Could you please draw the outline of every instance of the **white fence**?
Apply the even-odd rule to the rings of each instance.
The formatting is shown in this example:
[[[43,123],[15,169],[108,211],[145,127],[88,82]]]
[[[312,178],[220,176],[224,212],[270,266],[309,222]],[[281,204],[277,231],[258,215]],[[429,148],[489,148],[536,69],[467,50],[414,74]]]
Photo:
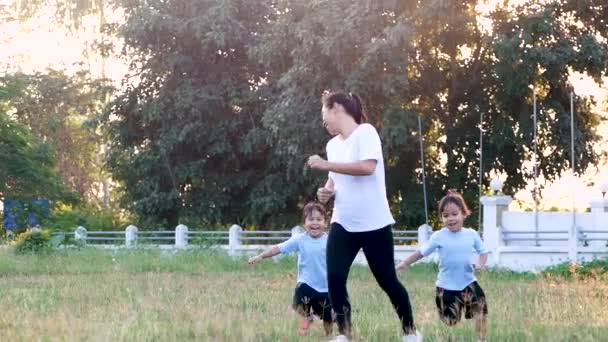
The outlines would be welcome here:
[[[304,233],[304,228],[295,225],[291,230],[271,231],[245,231],[239,225],[234,225],[226,231],[194,231],[183,225],[178,225],[175,230],[167,231],[140,231],[136,226],[130,225],[123,231],[88,231],[85,227],[79,226],[74,232],[74,239],[76,243],[105,248],[114,248],[121,247],[130,248],[138,246],[153,246],[164,249],[184,249],[196,247],[201,245],[219,248],[227,251],[232,255],[251,255],[274,244],[284,241],[297,234]],[[423,225],[417,230],[394,231],[395,249],[397,255],[404,257],[418,249],[415,245],[399,245],[404,243],[417,244],[428,240],[432,230],[429,226]],[[365,259],[361,253],[354,262],[365,264]]]
[[[488,263],[517,271],[537,271],[546,267],[565,262],[579,262],[608,257],[608,201],[604,199],[591,202],[591,212],[581,213],[545,212],[520,212],[508,211],[508,207],[512,200],[509,196],[488,196],[481,199],[483,206],[483,239],[492,253]]]
[[[538,271],[548,266],[566,262],[577,262],[599,258],[608,257],[608,200],[592,201],[592,211],[587,213],[533,212],[518,212],[508,211],[508,207],[512,200],[509,196],[488,196],[481,198],[483,209],[483,239],[490,252],[489,265],[519,271]],[[74,239],[78,242],[98,246],[106,246],[114,248],[118,245],[129,247],[140,245],[154,245],[160,248],[183,249],[202,244],[226,250],[231,255],[250,255],[304,231],[299,225],[290,230],[276,231],[247,231],[235,224],[226,231],[194,231],[183,225],[169,231],[140,231],[137,227],[130,225],[123,231],[88,231],[83,227],[78,227],[74,233]],[[432,232],[430,226],[422,225],[418,230],[394,231],[396,260],[401,260],[417,250],[417,246],[426,242]],[[365,265],[364,256],[360,253],[354,261]],[[437,256],[433,256],[426,261],[435,261]]]

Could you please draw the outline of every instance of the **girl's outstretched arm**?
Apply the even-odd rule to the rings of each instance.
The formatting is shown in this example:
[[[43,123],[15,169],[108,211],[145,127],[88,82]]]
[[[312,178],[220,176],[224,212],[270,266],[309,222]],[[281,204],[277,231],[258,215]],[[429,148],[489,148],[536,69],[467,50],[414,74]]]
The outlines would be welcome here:
[[[423,255],[419,252],[421,251],[417,251],[411,255],[407,258],[399,263],[396,268],[398,270],[404,270],[408,269],[410,265],[423,258]]]
[[[253,265],[257,263],[266,258],[268,258],[272,257],[281,253],[279,247],[275,245],[267,249],[263,252],[258,255],[251,257],[248,261],[249,264]]]

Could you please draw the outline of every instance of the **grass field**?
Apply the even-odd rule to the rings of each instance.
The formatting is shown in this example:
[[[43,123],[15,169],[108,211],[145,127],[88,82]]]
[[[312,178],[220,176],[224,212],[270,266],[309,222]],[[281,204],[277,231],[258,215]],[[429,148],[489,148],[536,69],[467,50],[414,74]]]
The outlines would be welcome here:
[[[295,258],[284,258],[277,262],[269,260],[254,267],[247,265],[244,259],[236,259],[205,249],[176,253],[137,250],[133,251],[65,250],[46,256],[17,256],[6,248],[0,251],[0,341],[117,341],[324,341],[321,324],[315,323],[308,338],[297,337],[297,316],[288,309],[295,281]],[[571,281],[546,279],[503,272],[490,272],[479,276],[488,298],[490,313],[489,341],[608,341],[608,282],[604,280]],[[356,341],[399,342],[399,324],[388,299],[375,283],[369,271],[363,267],[354,267],[349,283]],[[472,322],[466,321],[454,328],[448,328],[437,320],[434,303],[435,268],[429,265],[419,265],[400,277],[409,291],[417,324],[427,341],[474,341]]]

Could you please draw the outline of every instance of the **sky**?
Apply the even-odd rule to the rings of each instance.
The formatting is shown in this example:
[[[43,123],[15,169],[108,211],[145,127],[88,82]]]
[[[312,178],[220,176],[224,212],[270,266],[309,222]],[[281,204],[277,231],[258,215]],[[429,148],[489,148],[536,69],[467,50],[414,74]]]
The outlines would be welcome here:
[[[78,65],[82,58],[83,47],[86,41],[92,41],[95,37],[97,18],[92,17],[85,20],[89,29],[75,36],[53,23],[51,10],[47,10],[34,19],[24,23],[13,22],[0,25],[0,70],[5,71],[8,65],[17,66],[24,72],[42,71],[49,66],[58,69],[65,69],[70,72],[88,68],[94,76],[101,76],[101,59],[91,57],[86,65]],[[606,160],[602,160],[598,168],[592,168],[579,177],[573,177],[568,171],[558,180],[546,186],[541,201],[540,208],[558,207],[568,209],[575,205],[578,211],[588,207],[591,200],[601,198],[601,194],[597,186],[592,184],[608,180],[608,166]],[[587,77],[578,74],[569,76],[575,88],[575,92],[580,95],[594,96],[598,104],[606,103],[607,83],[600,87]],[[110,58],[106,63],[106,75],[119,87],[122,76],[128,71],[126,63],[117,58]],[[518,201],[511,205],[515,208],[532,207],[531,191],[532,183],[528,188],[519,192],[515,196]],[[595,147],[599,151],[606,151],[608,134],[608,124],[602,123],[598,130],[604,139]],[[478,10],[486,12],[492,9],[499,0],[488,0],[478,5]],[[0,0],[0,6],[8,4],[15,0]],[[511,0],[512,6],[524,0]],[[602,112],[598,109],[607,118],[608,113]]]

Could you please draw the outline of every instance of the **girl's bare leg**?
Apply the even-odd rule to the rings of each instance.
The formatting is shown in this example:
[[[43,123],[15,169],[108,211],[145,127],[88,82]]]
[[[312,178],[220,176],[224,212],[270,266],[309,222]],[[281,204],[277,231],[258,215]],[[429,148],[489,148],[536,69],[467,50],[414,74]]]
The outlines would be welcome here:
[[[482,341],[485,342],[487,339],[487,315],[483,313],[481,313],[475,316],[475,332],[478,339],[478,341]]]

